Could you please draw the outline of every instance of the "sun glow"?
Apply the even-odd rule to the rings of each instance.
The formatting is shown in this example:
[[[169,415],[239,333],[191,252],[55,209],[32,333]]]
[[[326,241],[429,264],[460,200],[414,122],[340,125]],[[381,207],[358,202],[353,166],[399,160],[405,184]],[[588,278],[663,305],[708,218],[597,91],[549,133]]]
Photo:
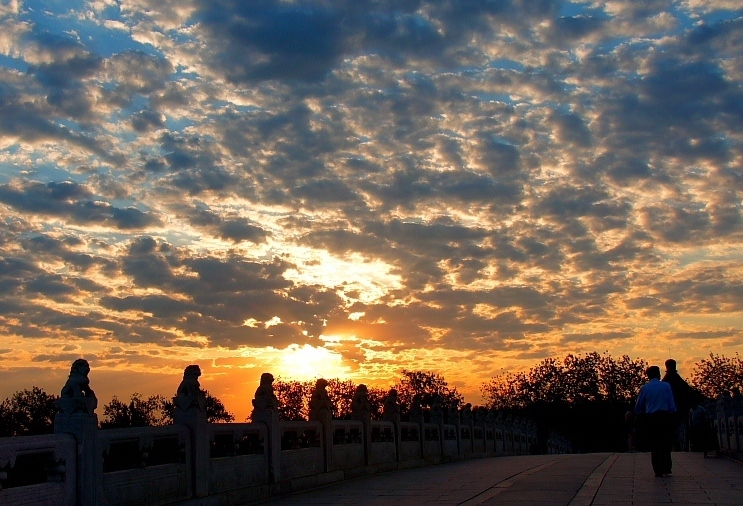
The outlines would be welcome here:
[[[316,347],[308,344],[302,345],[292,344],[284,350],[280,361],[278,375],[283,378],[288,380],[307,381],[322,377],[327,379],[336,378],[343,378],[349,375],[349,367],[343,365],[343,358],[341,354],[322,347]]]

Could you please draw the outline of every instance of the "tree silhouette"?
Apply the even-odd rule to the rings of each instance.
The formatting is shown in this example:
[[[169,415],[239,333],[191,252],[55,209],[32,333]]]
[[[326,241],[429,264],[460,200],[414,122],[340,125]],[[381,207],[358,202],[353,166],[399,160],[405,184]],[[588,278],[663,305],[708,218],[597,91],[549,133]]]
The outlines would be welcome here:
[[[175,408],[175,403],[161,395],[154,395],[144,399],[138,392],[131,395],[129,404],[119,400],[115,395],[110,402],[104,406],[104,419],[101,423],[101,428],[115,428],[168,425],[173,423],[173,415]],[[223,403],[205,390],[205,410],[208,423],[234,422],[234,415],[227,411]]]
[[[279,419],[283,421],[300,421],[308,419],[308,412],[309,400],[314,383],[310,382],[301,382],[294,380],[286,381],[278,377],[273,384],[274,392],[279,402]]]
[[[394,386],[398,393],[401,416],[409,415],[415,399],[419,401],[424,412],[430,412],[436,398],[438,396],[443,409],[457,408],[463,403],[464,398],[454,387],[450,387],[443,376],[432,372],[401,370],[402,377]]]
[[[525,408],[536,403],[575,405],[594,402],[631,403],[635,398],[639,389],[646,382],[645,373],[648,364],[642,359],[633,359],[625,355],[616,360],[610,356],[592,352],[583,356],[570,354],[566,356],[562,363],[552,358],[547,358],[532,368],[526,373],[508,373],[495,376],[481,386],[481,391],[489,407],[497,409],[512,409]]]
[[[737,352],[734,357],[727,357],[723,355],[710,354],[708,359],[703,359],[695,364],[696,368],[691,375],[691,385],[701,392],[704,396],[711,399],[715,399],[725,392],[735,388],[743,390],[743,361]]]
[[[213,396],[207,391],[205,391],[206,400],[205,405],[206,415],[208,423],[228,423],[232,422],[236,419],[233,414],[227,410],[223,403],[217,397]]]
[[[279,401],[279,419],[287,421],[307,420],[309,413],[309,405],[312,391],[315,387],[315,381],[306,381],[284,380],[278,377],[273,384],[274,393]],[[333,405],[333,419],[348,419],[351,415],[351,404],[358,385],[352,381],[335,378],[328,380],[327,392]],[[410,401],[415,393],[425,390],[422,385],[428,385],[435,391],[443,391],[449,388],[444,378],[428,373],[403,371],[403,377],[398,385],[405,383],[404,392],[411,392]],[[387,397],[388,389],[373,387],[367,387],[370,411],[372,420],[381,420],[384,401]],[[455,394],[461,402],[462,396],[454,389]],[[415,379],[409,381],[409,375]]]
[[[100,424],[101,428],[118,428],[131,427],[154,426],[164,425],[170,422],[170,418],[166,411],[166,401],[164,397],[159,395],[154,395],[144,400],[139,392],[131,395],[129,403],[122,402],[115,395],[108,404],[104,405],[104,418]]]
[[[480,387],[489,408],[509,411],[536,421],[544,435],[548,432],[548,427],[570,438],[575,446],[583,451],[618,451],[626,449],[626,436],[625,413],[632,409],[638,390],[646,381],[644,372],[648,365],[644,360],[631,358],[625,355],[616,360],[609,355],[592,352],[585,355],[567,355],[561,362],[552,358],[545,359],[527,372],[496,375]]]
[[[5,399],[0,405],[0,437],[47,434],[53,432],[53,423],[56,410],[55,405],[58,396],[48,394],[41,388],[33,386],[31,390],[24,390],[16,392],[10,397]]]

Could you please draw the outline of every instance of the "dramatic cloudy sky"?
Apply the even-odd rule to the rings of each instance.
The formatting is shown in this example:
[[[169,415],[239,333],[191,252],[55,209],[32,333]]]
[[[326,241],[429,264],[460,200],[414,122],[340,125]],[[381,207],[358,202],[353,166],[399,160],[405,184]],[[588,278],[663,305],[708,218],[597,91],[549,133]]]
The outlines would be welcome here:
[[[403,367],[439,372],[475,401],[479,385],[495,373],[529,367],[543,358],[596,350],[659,361],[673,354],[687,370],[710,352],[730,355],[743,350],[743,57],[743,8],[738,0],[620,0],[576,3],[554,0],[0,0],[0,398],[35,384],[54,392],[61,387],[71,361],[83,355],[92,363],[91,383],[105,401],[112,395],[173,393],[187,363],[201,364],[203,385],[244,418],[261,371],[303,380],[320,374],[387,386]]]

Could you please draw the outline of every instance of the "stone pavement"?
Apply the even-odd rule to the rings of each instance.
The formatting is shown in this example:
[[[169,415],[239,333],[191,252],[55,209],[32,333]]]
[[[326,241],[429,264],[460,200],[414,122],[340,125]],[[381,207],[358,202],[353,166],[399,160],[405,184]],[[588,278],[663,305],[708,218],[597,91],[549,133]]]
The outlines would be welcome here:
[[[704,458],[700,453],[673,453],[673,475],[657,479],[651,469],[649,453],[603,454],[524,456],[477,459],[398,471],[344,481],[323,488],[269,501],[271,506],[292,505],[392,505],[396,506],[413,505],[567,505],[572,506],[681,504],[686,505],[743,505],[743,463],[723,458]]]

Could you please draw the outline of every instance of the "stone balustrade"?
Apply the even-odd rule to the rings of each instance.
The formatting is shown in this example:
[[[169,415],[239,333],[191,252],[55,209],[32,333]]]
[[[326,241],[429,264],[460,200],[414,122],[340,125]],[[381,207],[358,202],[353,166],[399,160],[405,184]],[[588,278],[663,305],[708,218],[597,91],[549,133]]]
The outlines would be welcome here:
[[[713,425],[717,438],[717,442],[719,451],[739,458],[743,452],[743,407],[731,404],[726,396],[724,396],[718,400],[716,417],[713,421]]]
[[[198,383],[199,367],[189,366],[177,391],[174,426],[115,429],[99,429],[94,410],[97,402],[87,383],[79,377],[72,382],[85,385],[80,391],[62,391],[69,394],[59,406],[54,435],[0,438],[0,504],[8,506],[42,504],[107,506],[204,504],[204,500],[225,505],[250,503],[275,495],[313,487],[360,475],[464,459],[527,454],[537,441],[534,424],[499,417],[487,421],[470,416],[445,423],[443,417],[435,416],[427,423],[421,415],[412,421],[402,421],[388,402],[388,420],[371,420],[361,391],[352,420],[331,420],[320,394],[313,421],[280,422],[268,374],[256,393],[251,423],[210,424],[206,422],[204,398]],[[569,444],[556,436],[546,442],[549,453],[570,452]]]
[[[77,442],[71,434],[55,434],[51,435],[0,438],[0,504],[8,505],[44,504],[53,506],[75,504],[77,479],[76,472]]]

